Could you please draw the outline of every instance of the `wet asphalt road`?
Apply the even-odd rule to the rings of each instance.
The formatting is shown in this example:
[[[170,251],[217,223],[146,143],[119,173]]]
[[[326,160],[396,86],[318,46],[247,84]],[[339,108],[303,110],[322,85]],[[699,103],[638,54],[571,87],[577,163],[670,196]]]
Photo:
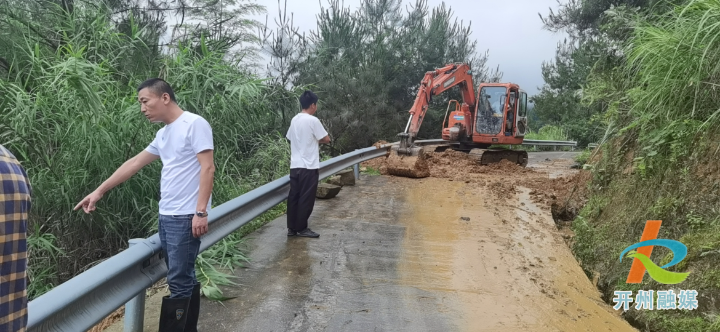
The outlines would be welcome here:
[[[436,304],[431,301],[417,302],[408,307],[407,298],[416,299],[426,295],[424,291],[411,287],[398,286],[394,281],[398,279],[397,271],[405,229],[398,224],[399,215],[405,207],[399,189],[382,177],[364,177],[356,186],[346,186],[338,196],[331,200],[318,200],[309,225],[322,235],[319,239],[287,238],[284,217],[277,219],[253,234],[250,245],[252,262],[249,268],[238,272],[240,288],[227,288],[227,295],[237,297],[222,304],[205,302],[200,324],[204,331],[446,331],[452,330],[444,316],[436,311]]]
[[[446,300],[428,291],[400,281],[399,265],[403,263],[402,244],[408,230],[400,220],[412,207],[403,201],[406,189],[385,177],[363,176],[356,186],[346,186],[336,198],[329,200],[317,200],[309,227],[322,235],[319,239],[291,238],[286,237],[285,217],[278,218],[251,235],[248,244],[251,262],[247,268],[236,271],[240,287],[225,288],[225,294],[233,298],[222,303],[203,301],[200,325],[201,331],[453,331],[459,330],[457,323],[463,314],[452,310],[439,310],[447,307]],[[547,158],[571,158],[578,153],[562,152],[530,153],[530,166]]]

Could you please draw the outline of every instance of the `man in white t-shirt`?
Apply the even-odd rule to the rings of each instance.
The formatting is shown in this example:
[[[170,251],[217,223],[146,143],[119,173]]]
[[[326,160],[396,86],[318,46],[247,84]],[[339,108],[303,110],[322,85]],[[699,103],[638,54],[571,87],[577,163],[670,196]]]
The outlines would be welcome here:
[[[286,137],[291,142],[290,190],[287,201],[287,218],[288,236],[295,236],[316,238],[320,236],[308,227],[308,220],[313,210],[319,178],[319,144],[326,144],[330,143],[329,135],[321,123],[314,115],[317,110],[318,97],[311,91],[305,91],[300,98],[302,111],[293,118]]]
[[[159,234],[168,270],[167,279],[171,295],[163,297],[159,325],[159,332],[196,332],[200,303],[200,285],[197,280],[194,268],[200,245],[200,237],[208,231],[207,213],[210,207],[214,173],[212,129],[207,121],[200,116],[183,110],[177,105],[173,91],[168,83],[160,79],[151,79],[142,83],[137,90],[142,112],[148,120],[154,123],[165,123],[164,127],[158,130],[154,139],[146,149],[120,166],[115,173],[76,206],[75,210],[82,207],[87,214],[95,210],[95,205],[106,192],[130,178],[143,167],[157,159],[161,159],[163,166],[161,176],[161,198],[159,204]]]

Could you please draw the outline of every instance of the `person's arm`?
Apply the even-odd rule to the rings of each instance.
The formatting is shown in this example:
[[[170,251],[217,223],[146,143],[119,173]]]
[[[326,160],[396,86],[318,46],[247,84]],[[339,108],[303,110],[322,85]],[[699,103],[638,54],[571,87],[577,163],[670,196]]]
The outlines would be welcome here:
[[[196,207],[196,211],[203,212],[207,212],[208,206],[208,202],[211,196],[213,187],[215,167],[214,164],[214,146],[211,126],[205,119],[201,118],[193,122],[190,129],[190,137],[192,148],[196,154],[201,167],[200,173],[198,201]],[[200,217],[195,213],[192,222],[192,232],[194,237],[199,237],[208,232],[208,216]]]
[[[145,150],[143,150],[134,157],[128,160],[115,171],[113,175],[100,185],[96,190],[103,194],[104,194],[127,180],[137,173],[140,169],[159,158],[160,157]]]
[[[215,168],[213,158],[213,150],[206,150],[196,155],[201,166],[200,177],[200,188],[196,211],[206,211],[208,202],[212,193]]]
[[[330,139],[329,135],[319,120],[320,119],[316,119],[314,123],[315,123],[315,127],[313,128],[313,132],[316,138],[320,144],[329,144],[331,140]]]
[[[93,192],[87,196],[79,203],[75,206],[74,210],[78,210],[81,206],[87,214],[95,210],[95,203],[101,199],[105,193],[132,177],[135,174],[142,168],[160,157],[158,155],[151,153],[146,150],[144,150],[124,163],[105,181]]]

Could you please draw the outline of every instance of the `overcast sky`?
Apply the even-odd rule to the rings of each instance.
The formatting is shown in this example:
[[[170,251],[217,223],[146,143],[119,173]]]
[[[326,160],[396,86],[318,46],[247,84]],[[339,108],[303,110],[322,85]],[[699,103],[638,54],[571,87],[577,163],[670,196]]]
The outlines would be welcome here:
[[[565,34],[556,34],[543,29],[538,13],[546,16],[549,12],[549,8],[558,9],[557,0],[509,0],[505,2],[498,0],[428,0],[428,7],[434,8],[443,2],[452,9],[456,17],[466,25],[470,22],[472,29],[472,37],[476,39],[478,52],[482,54],[489,49],[488,67],[494,68],[499,65],[503,74],[503,81],[517,83],[531,95],[536,94],[543,83],[541,72],[542,61],[549,61],[553,59],[557,43],[565,38]],[[321,10],[320,2],[327,8],[328,0],[287,0],[287,11],[294,14],[294,24],[302,31],[308,31],[316,28],[316,15]],[[273,27],[278,14],[278,0],[256,0],[254,1],[266,7],[269,26]],[[345,6],[355,9],[359,6],[361,0],[344,0]],[[414,4],[416,0],[403,0],[403,6]],[[254,17],[264,23],[265,15]],[[280,6],[285,6],[285,0],[280,0]],[[567,0],[560,0],[563,4]]]

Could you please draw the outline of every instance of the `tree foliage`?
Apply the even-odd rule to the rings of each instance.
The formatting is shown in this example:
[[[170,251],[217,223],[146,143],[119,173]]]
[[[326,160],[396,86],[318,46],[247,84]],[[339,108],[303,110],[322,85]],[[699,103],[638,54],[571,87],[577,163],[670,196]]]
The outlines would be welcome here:
[[[585,92],[584,88],[587,78],[598,58],[597,54],[602,45],[590,42],[581,42],[579,46],[571,41],[566,40],[557,46],[555,60],[549,63],[544,62],[542,66],[542,73],[545,83],[541,89],[540,93],[532,98],[535,107],[534,112],[542,123],[562,127],[572,139],[577,140],[579,145],[583,146],[595,142],[601,138],[604,130],[600,115],[604,112],[602,105],[596,103],[588,105],[582,103]]]
[[[487,54],[478,55],[476,41],[472,40],[470,26],[457,21],[451,8],[444,4],[431,9],[425,0],[419,0],[403,9],[403,2],[399,0],[364,0],[356,10],[345,7],[337,0],[330,0],[317,16],[317,27],[307,35],[299,34],[285,14],[280,13],[279,26],[274,32],[264,31],[265,49],[271,58],[270,73],[276,76],[280,86],[312,85],[320,97],[319,113],[334,140],[332,149],[338,152],[369,146],[379,139],[396,140],[395,135],[403,130],[420,83],[425,73],[448,63],[463,62],[469,63],[473,69],[475,82],[500,80],[500,71],[486,68]],[[434,108],[429,112],[419,135],[427,137],[438,137],[446,104],[451,97],[460,98],[459,94],[448,93],[435,99]]]
[[[536,104],[536,111],[544,123],[561,126],[582,146],[602,140],[607,124],[603,116],[610,105],[590,96],[586,90],[589,76],[606,77],[625,60],[623,45],[632,35],[635,17],[645,15],[660,15],[684,0],[596,0],[592,1],[578,0],[570,0],[561,4],[557,11],[550,10],[548,15],[540,17],[546,29],[554,32],[563,31],[571,38],[558,44],[555,60],[548,62],[544,62],[542,70],[545,83],[540,93],[532,99]]]

